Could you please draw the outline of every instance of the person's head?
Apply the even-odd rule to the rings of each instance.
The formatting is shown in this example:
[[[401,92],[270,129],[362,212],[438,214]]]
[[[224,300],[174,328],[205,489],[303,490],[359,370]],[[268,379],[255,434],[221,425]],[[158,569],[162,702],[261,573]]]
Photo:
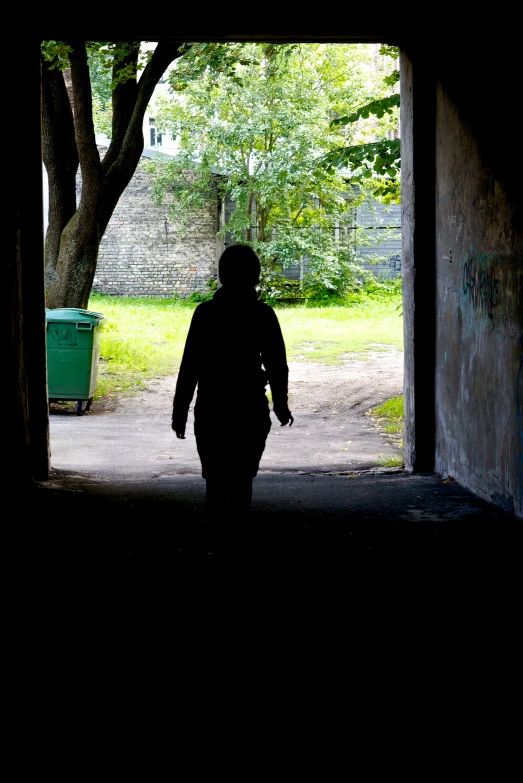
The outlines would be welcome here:
[[[238,244],[230,246],[224,250],[219,261],[219,277],[222,285],[255,286],[259,281],[261,268],[259,259],[255,252],[249,246]]]

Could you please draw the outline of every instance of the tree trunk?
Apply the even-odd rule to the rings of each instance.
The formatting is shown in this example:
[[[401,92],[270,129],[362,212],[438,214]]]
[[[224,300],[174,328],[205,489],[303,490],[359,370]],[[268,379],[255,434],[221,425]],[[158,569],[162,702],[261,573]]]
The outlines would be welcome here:
[[[48,308],[70,307],[87,308],[96,268],[100,242],[119,199],[135,172],[144,147],[142,126],[144,114],[156,85],[170,63],[179,56],[178,49],[182,42],[160,42],[138,81],[133,77],[119,83],[113,91],[113,121],[111,145],[102,161],[96,146],[92,114],[92,98],[85,42],[69,42],[73,103],[72,111],[61,71],[49,70],[48,65],[43,64],[44,82],[43,115],[44,159],[49,179],[49,224],[46,240],[46,304]],[[139,52],[139,42],[130,43],[128,54],[113,67],[113,79],[126,64],[135,68]],[[82,175],[82,189],[80,201],[76,208],[76,173],[79,163]]]
[[[86,309],[87,307],[95,273],[101,236],[98,226],[99,218],[91,213],[84,217],[79,209],[71,219],[61,235],[59,252],[56,261],[53,278],[47,288],[46,303],[47,308],[72,307]]]
[[[42,59],[42,121],[43,159],[48,175],[48,200],[49,206],[47,231],[45,245],[46,282],[51,283],[55,277],[62,232],[76,210],[76,178],[79,162],[76,144],[72,109],[61,70],[50,69],[50,64]]]

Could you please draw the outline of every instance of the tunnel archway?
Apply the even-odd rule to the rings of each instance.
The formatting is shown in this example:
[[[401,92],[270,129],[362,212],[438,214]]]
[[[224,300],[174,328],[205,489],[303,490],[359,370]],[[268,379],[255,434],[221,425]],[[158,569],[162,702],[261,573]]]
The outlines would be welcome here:
[[[405,271],[405,460],[408,471],[448,473],[481,496],[521,516],[523,512],[523,476],[521,361],[523,339],[521,289],[523,248],[521,206],[516,172],[500,121],[485,121],[483,97],[486,90],[501,106],[508,105],[518,71],[510,30],[501,23],[489,25],[490,57],[487,61],[475,48],[478,36],[487,32],[483,23],[462,25],[451,55],[440,44],[444,30],[441,22],[422,35],[394,20],[382,26],[355,15],[327,30],[266,33],[247,23],[240,34],[222,25],[179,23],[176,39],[360,42],[394,43],[401,47],[402,93],[403,267]],[[19,123],[24,154],[8,158],[8,179],[12,190],[8,206],[9,243],[6,270],[8,299],[5,332],[9,348],[6,396],[8,441],[12,455],[8,474],[13,486],[46,479],[49,468],[49,431],[46,389],[40,131],[40,88],[39,43],[41,38],[67,39],[73,23],[47,15],[38,20],[30,33],[11,47],[18,78],[9,83],[8,96]],[[159,22],[156,36],[148,24],[107,20],[89,24],[89,39],[123,38],[156,40],[166,36]]]

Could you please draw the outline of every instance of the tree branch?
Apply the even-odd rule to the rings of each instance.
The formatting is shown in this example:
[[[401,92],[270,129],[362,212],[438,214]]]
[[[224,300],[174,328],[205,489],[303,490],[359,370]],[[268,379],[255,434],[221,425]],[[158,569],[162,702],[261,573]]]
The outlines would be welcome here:
[[[103,171],[107,177],[120,176],[126,176],[126,172],[133,174],[143,150],[143,118],[157,83],[171,62],[181,56],[177,49],[182,45],[183,41],[161,41],[157,46],[149,62],[145,68],[136,86],[136,92],[132,109],[128,106],[125,112],[121,107],[119,114],[120,127],[116,129],[114,134],[117,139],[121,139],[120,143],[116,142],[112,151],[113,139],[110,146],[111,155],[107,154],[104,159]],[[124,121],[127,115],[129,120]],[[123,97],[121,91],[119,98]]]
[[[53,167],[69,170],[76,174],[79,162],[76,144],[73,116],[70,102],[61,70],[50,68],[50,64],[42,57],[42,129],[43,161],[50,176]]]
[[[114,59],[112,71],[113,81],[117,83],[112,92],[112,123],[111,144],[102,162],[102,171],[106,173],[118,157],[125,137],[136,101],[138,91],[137,82],[137,66],[140,49],[140,42],[133,42],[130,46],[130,50],[127,56],[118,61]],[[130,67],[133,75],[124,81],[118,81],[118,72],[126,66]]]
[[[79,163],[72,110],[62,71],[57,69],[52,69],[49,62],[42,58],[42,135],[43,159],[48,178],[49,207],[47,232],[45,246],[45,266],[55,267],[62,231],[76,210],[76,174]]]
[[[157,83],[171,62],[181,56],[177,49],[184,43],[180,41],[162,41],[158,45],[138,82],[132,112],[129,105],[125,112],[122,105],[119,115],[122,127],[117,130],[117,138],[121,140],[119,144],[112,141],[108,151],[102,163],[102,171],[104,176],[105,194],[103,213],[101,217],[101,230],[104,231],[111,216],[115,204],[133,176],[144,148],[143,127],[143,118]],[[127,122],[123,119],[128,114],[129,118]]]
[[[68,43],[72,49],[69,53],[73,91],[73,102],[76,143],[82,175],[82,196],[86,193],[91,193],[93,189],[99,190],[101,183],[101,174],[99,153],[96,145],[92,112],[92,97],[90,77],[85,42],[81,41],[72,41]]]

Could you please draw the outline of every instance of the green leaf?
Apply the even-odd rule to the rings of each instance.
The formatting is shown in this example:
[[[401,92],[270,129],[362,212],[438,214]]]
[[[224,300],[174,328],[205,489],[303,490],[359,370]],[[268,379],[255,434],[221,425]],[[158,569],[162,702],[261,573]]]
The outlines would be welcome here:
[[[400,107],[400,97],[398,93],[393,95],[373,101],[359,108],[347,117],[342,117],[331,121],[331,127],[338,125],[346,125],[355,122],[361,118],[367,119],[371,115],[379,117],[383,117],[385,113],[391,114],[395,108]]]

